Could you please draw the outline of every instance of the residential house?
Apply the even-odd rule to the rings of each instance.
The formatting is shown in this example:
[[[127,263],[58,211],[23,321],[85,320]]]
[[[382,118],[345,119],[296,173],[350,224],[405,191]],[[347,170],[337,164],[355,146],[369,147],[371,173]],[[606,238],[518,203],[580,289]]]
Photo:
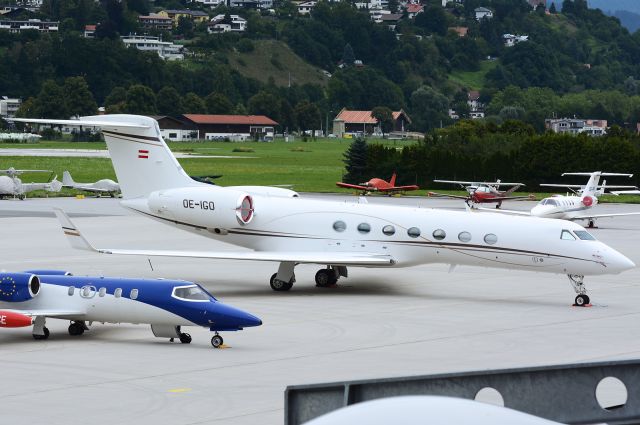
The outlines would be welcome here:
[[[357,9],[381,9],[382,5],[381,0],[357,0],[353,3]]]
[[[229,15],[228,20],[224,14],[220,14],[213,18],[207,25],[207,31],[211,34],[215,33],[236,32],[244,32],[246,28],[247,22],[244,18],[242,18],[238,15]]]
[[[455,27],[450,27],[449,26],[448,31],[451,31],[457,33],[459,37],[465,37],[468,33],[468,27],[463,27],[457,26]]]
[[[83,34],[84,38],[95,38],[95,34],[97,26],[98,25],[92,24],[94,25],[85,25]]]
[[[121,37],[121,39],[127,47],[133,47],[139,50],[154,52],[159,55],[162,59],[171,60],[180,60],[184,59],[183,46],[177,45],[170,42],[164,42],[159,37],[130,35]]]
[[[606,134],[607,124],[608,124],[607,120],[568,118],[562,118],[558,119],[545,119],[545,129],[549,130],[556,133],[580,134],[583,133],[594,136],[600,136]]]
[[[507,34],[503,34],[503,38],[505,46],[507,47],[511,47],[519,43],[528,41],[528,35],[519,35]]]
[[[467,104],[469,107],[469,117],[472,119],[484,118],[485,114],[484,110],[485,106],[480,100],[480,92],[473,90],[468,92]]]
[[[346,134],[362,134],[364,135],[378,133],[382,133],[377,119],[372,116],[372,111],[351,111],[343,108],[333,120],[333,134],[338,137],[342,137]],[[411,121],[408,115],[402,110],[392,112],[393,124],[392,132],[406,132],[407,128]]]
[[[490,9],[483,7],[479,7],[474,10],[475,14],[475,18],[477,21],[481,21],[483,19],[489,19],[493,18],[493,13]]]
[[[59,28],[59,21],[42,21],[39,19],[30,19],[26,21],[8,20],[0,20],[0,30],[4,30],[13,33],[18,33],[29,30],[36,30],[40,32],[57,32]]]
[[[383,9],[379,8],[375,8],[377,9],[369,9],[370,16],[372,20],[376,23],[382,23],[382,15],[388,14],[392,13],[388,10]]]
[[[408,18],[412,19],[416,17],[419,14],[424,12],[424,6],[420,4],[416,4],[412,3],[407,5],[406,11],[408,16]]]
[[[6,96],[0,96],[0,117],[5,118],[15,118],[16,113],[20,106],[22,101],[18,98],[10,98]]]
[[[264,10],[273,8],[273,0],[229,0],[229,6],[233,8],[258,9]]]
[[[464,4],[464,0],[442,0],[442,4],[441,2],[443,8],[447,6],[450,3],[463,5]]]
[[[169,9],[158,12],[158,15],[172,19],[173,23],[173,27],[178,25],[180,18],[186,18],[191,20],[197,23],[207,21],[209,18],[208,14],[202,11],[185,9],[183,10],[176,10]]]
[[[226,5],[226,0],[193,0],[196,2],[201,4],[205,6],[209,6],[210,8],[214,8],[219,6],[222,5]]]
[[[216,140],[228,139],[234,141],[257,140],[268,141],[273,140],[275,133],[275,127],[279,125],[277,122],[263,115],[214,115],[186,114],[181,117],[183,121],[197,132],[197,139]]]
[[[398,23],[402,18],[403,14],[396,14],[391,13],[387,14],[382,14],[381,19],[382,23],[387,25],[390,30],[395,31],[395,29]]]
[[[309,15],[318,2],[316,1],[306,1],[298,3],[297,7],[299,16],[300,15]]]
[[[528,4],[534,9],[537,9],[538,6],[542,6],[546,8],[546,4],[547,0],[527,0]]]
[[[149,30],[170,31],[173,29],[174,20],[170,17],[158,14],[150,14],[145,16],[141,15],[137,18],[142,28]]]

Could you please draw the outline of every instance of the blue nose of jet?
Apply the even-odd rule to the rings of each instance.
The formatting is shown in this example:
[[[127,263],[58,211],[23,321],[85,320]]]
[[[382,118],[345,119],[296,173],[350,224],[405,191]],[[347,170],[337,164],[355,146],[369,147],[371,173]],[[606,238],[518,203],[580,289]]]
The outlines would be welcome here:
[[[261,326],[262,322],[259,318],[251,314],[231,306],[217,302],[210,308],[209,326],[212,331],[230,331],[239,330],[248,327]]]

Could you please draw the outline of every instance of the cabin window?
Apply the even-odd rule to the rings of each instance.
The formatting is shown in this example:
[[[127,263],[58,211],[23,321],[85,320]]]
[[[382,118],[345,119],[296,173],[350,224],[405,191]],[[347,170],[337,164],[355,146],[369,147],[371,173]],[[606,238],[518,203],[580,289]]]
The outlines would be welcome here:
[[[68,294],[69,296],[73,296],[75,291],[75,287],[72,286],[68,288]]]
[[[561,240],[576,240],[575,236],[569,231],[567,230],[562,230],[561,236]]]
[[[370,232],[371,228],[371,226],[367,223],[360,223],[357,228],[358,232],[365,234]]]
[[[445,231],[441,229],[438,229],[434,231],[432,235],[436,240],[442,240],[446,237],[446,233]]]
[[[95,286],[90,285],[86,285],[81,288],[80,296],[84,298],[92,298],[95,296],[96,290]]]
[[[387,225],[383,227],[382,231],[384,235],[390,236],[394,234],[395,234],[395,227],[391,225]]]
[[[415,238],[419,237],[421,233],[420,229],[416,227],[412,227],[407,230],[408,237],[409,236]]]
[[[584,230],[577,230],[573,232],[579,239],[584,240],[596,240],[595,237],[588,232]]]
[[[346,230],[346,223],[343,221],[339,221],[341,220],[334,222],[333,227],[334,230],[338,232],[342,232]]]
[[[211,297],[204,289],[197,285],[190,285],[188,286],[183,286],[175,287],[173,290],[172,296],[179,299],[189,301],[210,301]]]
[[[459,232],[458,239],[462,242],[466,242],[464,243],[471,241],[472,237],[470,233],[465,231],[460,233]]]
[[[134,300],[138,298],[138,289],[132,289],[130,293],[130,297],[133,301]]]
[[[105,287],[101,287],[99,290],[98,295],[99,293],[99,297],[104,297],[106,295],[106,291],[107,291]]]
[[[122,290],[121,288],[117,288],[114,292],[114,297],[116,298],[120,298],[122,295]]]
[[[492,245],[496,243],[497,243],[498,239],[496,235],[491,233],[486,235],[485,234],[484,240],[486,244]]]

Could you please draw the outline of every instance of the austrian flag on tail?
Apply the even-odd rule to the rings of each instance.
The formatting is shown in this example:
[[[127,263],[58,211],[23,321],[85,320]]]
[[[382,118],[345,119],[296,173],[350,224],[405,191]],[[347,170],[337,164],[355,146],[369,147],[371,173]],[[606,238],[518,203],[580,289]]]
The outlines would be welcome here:
[[[140,149],[139,151],[138,149],[138,158],[147,159],[149,158],[149,152],[148,150],[144,150]]]

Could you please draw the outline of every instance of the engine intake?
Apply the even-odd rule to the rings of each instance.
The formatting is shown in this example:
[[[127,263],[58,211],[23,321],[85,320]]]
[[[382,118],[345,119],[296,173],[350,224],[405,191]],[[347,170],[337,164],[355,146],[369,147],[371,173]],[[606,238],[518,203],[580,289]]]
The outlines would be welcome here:
[[[34,298],[39,294],[41,287],[40,279],[35,274],[21,273],[0,273],[0,300],[7,302],[23,302]]]

